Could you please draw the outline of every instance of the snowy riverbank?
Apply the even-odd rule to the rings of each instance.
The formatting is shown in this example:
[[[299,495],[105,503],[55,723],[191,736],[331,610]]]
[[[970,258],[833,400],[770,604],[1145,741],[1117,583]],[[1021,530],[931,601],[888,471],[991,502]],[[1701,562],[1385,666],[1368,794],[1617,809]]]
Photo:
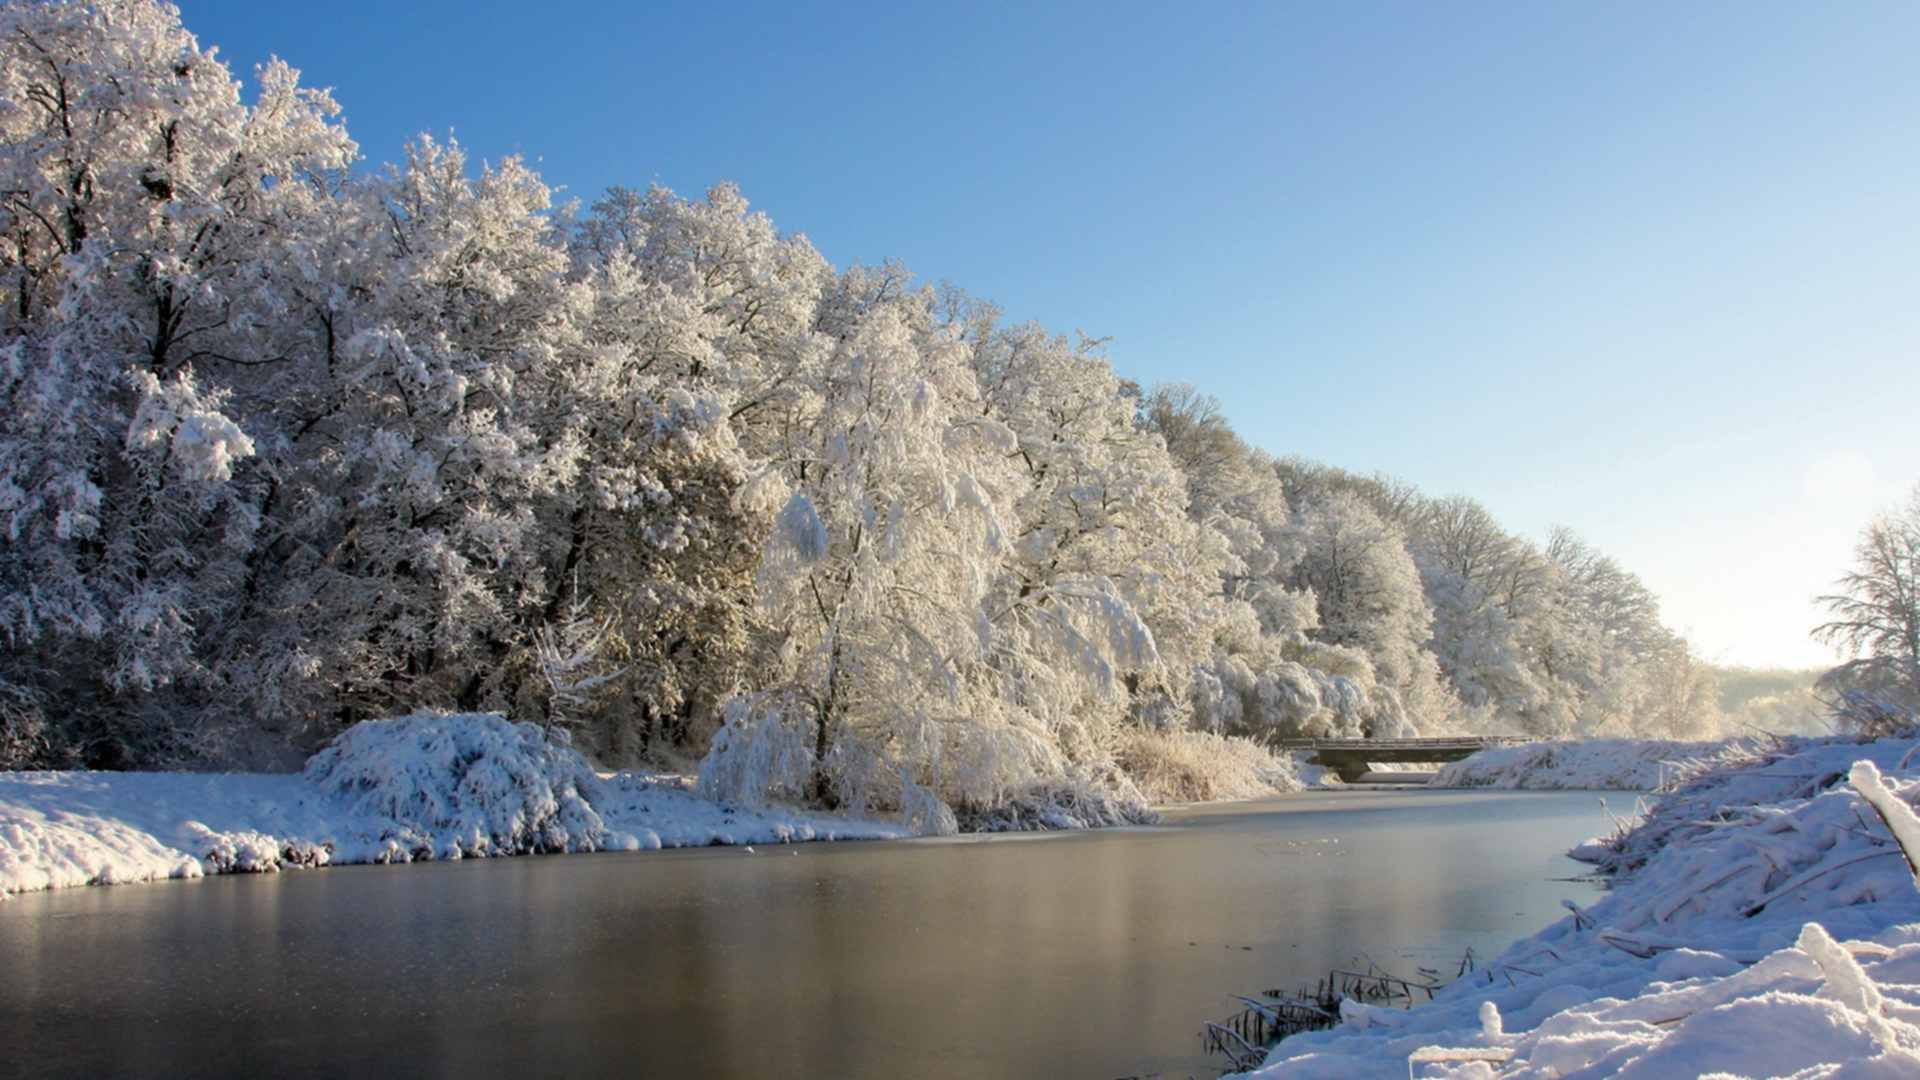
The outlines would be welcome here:
[[[1259,1077],[1407,1077],[1500,1078],[1693,1076],[1718,1072],[1747,1077],[1884,1078],[1920,1076],[1920,892],[1887,821],[1916,830],[1910,843],[1920,849],[1920,823],[1908,808],[1920,796],[1919,739],[1874,742],[1800,741],[1722,761],[1663,797],[1638,827],[1578,853],[1612,878],[1616,887],[1605,899],[1514,945],[1491,964],[1441,990],[1435,1002],[1404,1011],[1347,1004],[1341,1027],[1285,1039],[1270,1055]]]
[[[1593,739],[1589,740],[1543,741],[1480,751],[1463,760],[1442,765],[1429,782],[1430,786],[1458,788],[1480,787],[1545,790],[1610,790],[1651,791],[1660,789],[1676,777],[1693,774],[1705,763],[1737,750],[1742,742],[1693,742],[1633,739]]]
[[[901,837],[912,832],[904,825],[775,807],[744,807],[700,798],[682,778],[626,773],[598,776],[581,756],[528,725],[511,724],[495,716],[421,716],[359,725],[296,774],[0,772],[0,895],[44,889],[349,863],[386,863],[499,855]]]

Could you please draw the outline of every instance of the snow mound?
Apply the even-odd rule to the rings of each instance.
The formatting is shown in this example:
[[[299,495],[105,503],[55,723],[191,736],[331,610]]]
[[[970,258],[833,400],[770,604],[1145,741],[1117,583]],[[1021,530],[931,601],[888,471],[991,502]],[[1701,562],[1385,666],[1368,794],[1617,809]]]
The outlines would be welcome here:
[[[1659,799],[1644,821],[1621,836],[1586,848],[1616,885],[1605,899],[1512,946],[1494,962],[1440,990],[1434,1002],[1407,1011],[1355,1008],[1340,1028],[1291,1037],[1274,1048],[1257,1076],[1391,1076],[1485,1078],[1732,1076],[1814,1078],[1920,1076],[1920,889],[1896,836],[1920,829],[1911,808],[1920,798],[1919,741],[1908,739],[1863,743],[1829,738],[1756,744],[1723,756]]]
[[[502,854],[573,852],[635,847],[636,839],[611,829],[594,805],[601,782],[589,763],[560,736],[528,723],[513,723],[496,714],[423,714],[359,723],[309,760],[303,775],[322,794],[336,797],[351,817],[383,821],[378,844],[393,856],[453,858]]]
[[[1544,741],[1480,751],[1463,760],[1443,765],[1429,782],[1429,786],[1457,788],[1486,787],[1516,789],[1599,790],[1654,791],[1698,770],[1724,753],[1729,744],[1625,739],[1599,739],[1567,741]]]

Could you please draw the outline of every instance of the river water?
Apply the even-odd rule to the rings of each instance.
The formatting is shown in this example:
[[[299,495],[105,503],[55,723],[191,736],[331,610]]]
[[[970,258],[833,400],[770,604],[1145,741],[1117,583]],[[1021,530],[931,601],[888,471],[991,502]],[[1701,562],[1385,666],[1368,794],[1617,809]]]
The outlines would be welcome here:
[[[1005,1077],[1214,1076],[1199,1043],[1202,1023],[1237,1011],[1231,995],[1313,982],[1333,967],[1367,963],[1408,976],[1421,966],[1453,972],[1468,946],[1483,959],[1597,894],[1562,851],[1610,827],[1595,794],[1345,790],[1171,811],[1164,827],[1070,834],[471,861],[396,868],[362,867],[28,894],[0,904],[0,1075]]]

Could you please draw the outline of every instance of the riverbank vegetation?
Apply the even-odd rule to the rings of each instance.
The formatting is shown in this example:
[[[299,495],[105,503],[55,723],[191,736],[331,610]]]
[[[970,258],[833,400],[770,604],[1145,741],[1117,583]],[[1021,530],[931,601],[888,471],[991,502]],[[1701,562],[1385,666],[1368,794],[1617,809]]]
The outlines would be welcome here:
[[[457,143],[421,136],[397,164],[365,168],[331,97],[276,60],[243,87],[168,7],[142,0],[0,8],[0,753],[0,767],[197,768],[294,760],[364,720],[430,708],[501,714],[565,731],[599,763],[698,766],[710,794],[973,821],[1109,805],[1122,820],[1152,798],[1205,798],[1286,787],[1290,770],[1261,747],[1274,737],[1464,731],[1705,737],[1716,729],[1715,686],[1635,575],[1564,529],[1536,541],[1510,533],[1480,504],[1246,446],[1207,395],[1185,385],[1143,389],[1114,373],[1100,342],[1014,321],[956,288],[922,286],[900,266],[838,268],[722,183],[699,198],[624,188],[563,206],[523,159],[473,163]]]

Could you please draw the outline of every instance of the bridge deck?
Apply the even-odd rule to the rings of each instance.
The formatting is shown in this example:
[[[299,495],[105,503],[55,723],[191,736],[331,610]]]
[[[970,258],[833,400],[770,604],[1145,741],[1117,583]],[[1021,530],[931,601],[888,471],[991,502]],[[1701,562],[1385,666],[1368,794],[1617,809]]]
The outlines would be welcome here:
[[[1311,754],[1314,763],[1336,770],[1343,780],[1353,782],[1366,775],[1372,762],[1443,762],[1459,760],[1483,749],[1526,743],[1530,739],[1508,736],[1461,736],[1411,739],[1301,739],[1277,741],[1276,750]]]

